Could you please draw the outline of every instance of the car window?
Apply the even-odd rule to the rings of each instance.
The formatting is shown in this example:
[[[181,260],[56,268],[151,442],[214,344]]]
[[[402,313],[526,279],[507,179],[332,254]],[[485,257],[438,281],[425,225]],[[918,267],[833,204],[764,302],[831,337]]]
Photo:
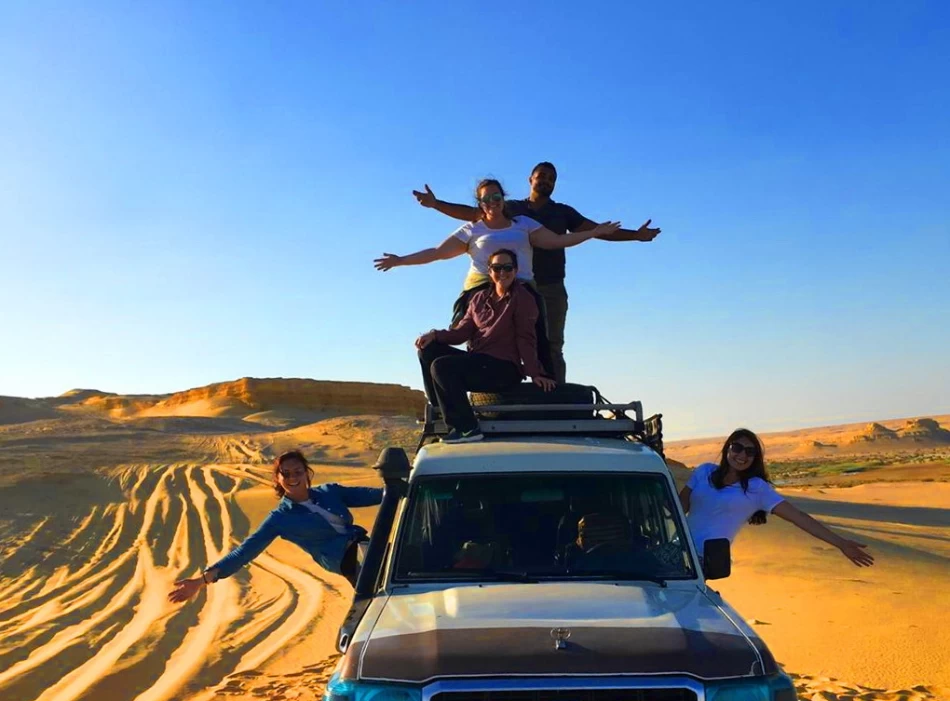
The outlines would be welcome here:
[[[424,478],[413,484],[396,547],[394,575],[395,580],[478,579],[520,573],[541,578],[573,578],[613,574],[668,579],[695,577],[671,488],[662,475],[625,473],[533,474],[490,474]]]

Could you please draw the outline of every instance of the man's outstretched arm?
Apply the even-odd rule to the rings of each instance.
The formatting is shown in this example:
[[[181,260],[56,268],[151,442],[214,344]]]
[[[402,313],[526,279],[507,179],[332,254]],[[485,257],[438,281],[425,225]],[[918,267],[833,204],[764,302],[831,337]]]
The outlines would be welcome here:
[[[432,208],[450,217],[464,221],[478,221],[481,217],[481,213],[478,208],[472,206],[445,202],[437,199],[430,188],[426,183],[424,192],[413,190],[413,194],[421,205],[428,208]]]
[[[635,230],[621,228],[614,232],[601,235],[596,237],[603,240],[612,241],[651,241],[661,232],[661,228],[652,228],[649,226],[653,220],[647,220],[641,227]],[[583,222],[575,228],[571,229],[574,231],[587,231],[597,226],[597,224],[585,218]]]

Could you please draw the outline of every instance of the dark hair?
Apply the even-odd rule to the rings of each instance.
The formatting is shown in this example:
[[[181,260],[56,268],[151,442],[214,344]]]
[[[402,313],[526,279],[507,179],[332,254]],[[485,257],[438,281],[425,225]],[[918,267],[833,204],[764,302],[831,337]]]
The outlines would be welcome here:
[[[557,171],[554,165],[549,162],[545,161],[539,163],[532,169],[531,173],[532,177],[536,171],[542,168],[552,170],[557,178]]]
[[[515,252],[509,249],[499,249],[491,254],[488,259],[490,263],[495,256],[503,254],[508,255],[511,259],[513,264],[516,269],[518,268],[518,260],[517,256]]]
[[[714,487],[718,490],[725,486],[723,480],[729,469],[727,457],[730,445],[739,439],[744,438],[752,442],[757,449],[751,467],[740,472],[739,476],[743,491],[747,492],[749,482],[753,477],[757,477],[767,482],[771,482],[765,466],[763,448],[760,440],[750,429],[740,428],[731,433],[723,445],[719,465],[717,469],[711,473],[710,479]]]
[[[476,206],[481,214],[479,195],[479,191],[485,187],[495,185],[504,199],[508,196],[499,180],[492,178],[485,178],[478,182],[475,188],[475,192]],[[504,216],[508,219],[512,219],[513,218],[508,209],[507,202],[505,202],[502,211]]]
[[[497,187],[503,197],[506,197],[506,193],[500,181],[494,178],[485,178],[478,182],[475,188],[476,203],[481,203],[478,199],[479,195],[478,194],[482,188],[493,185]]]
[[[278,481],[281,466],[288,461],[293,460],[299,461],[304,467],[307,473],[308,485],[315,473],[300,450],[292,450],[282,454],[276,458],[273,464],[273,472],[272,477],[274,490],[279,498],[285,496],[285,491],[280,485]]]

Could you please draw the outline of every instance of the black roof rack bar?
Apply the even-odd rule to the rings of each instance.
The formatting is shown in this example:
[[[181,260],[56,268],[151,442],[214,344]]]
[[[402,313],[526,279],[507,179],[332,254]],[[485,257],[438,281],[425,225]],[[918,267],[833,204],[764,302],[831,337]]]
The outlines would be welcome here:
[[[594,404],[522,404],[473,406],[483,433],[491,435],[571,434],[588,435],[610,435],[644,443],[663,456],[662,427],[660,414],[644,419],[641,401],[635,401],[624,404],[613,404],[602,400]],[[439,407],[426,403],[422,431],[416,450],[420,450],[427,440],[435,439],[448,433],[448,429],[442,417]],[[568,418],[558,417],[558,412],[581,412],[581,418],[572,417]],[[551,419],[539,418],[537,413],[550,413]],[[518,418],[517,413],[528,413],[532,418]],[[502,418],[495,418],[484,414],[494,414]],[[626,412],[634,412],[635,418],[631,416]],[[606,414],[599,414],[594,412],[611,412]]]
[[[612,404],[608,403],[590,404],[523,404],[501,405],[484,405],[472,407],[476,414],[481,414],[487,412],[546,412],[589,411],[593,412],[604,411],[611,411],[623,413],[629,411],[634,412],[638,421],[643,421],[643,412],[641,402],[637,401],[625,404]]]
[[[478,405],[472,407],[477,411],[552,411],[584,410],[599,411],[603,410],[626,411],[642,411],[642,405],[638,402],[624,404],[611,404],[607,403],[591,404],[523,404],[501,405]]]
[[[486,434],[498,434],[571,433],[590,433],[635,434],[643,431],[643,425],[632,419],[611,419],[601,418],[579,419],[549,419],[523,420],[503,419],[495,420],[482,418],[479,423],[481,430]],[[434,420],[429,427],[430,435],[443,435],[448,432],[448,428],[443,420]]]
[[[528,420],[488,420],[482,419],[480,423],[481,430],[487,434],[514,433],[524,434],[543,433],[603,433],[616,434],[633,433],[638,431],[638,427],[635,421],[630,419],[586,419],[566,420],[562,419]]]

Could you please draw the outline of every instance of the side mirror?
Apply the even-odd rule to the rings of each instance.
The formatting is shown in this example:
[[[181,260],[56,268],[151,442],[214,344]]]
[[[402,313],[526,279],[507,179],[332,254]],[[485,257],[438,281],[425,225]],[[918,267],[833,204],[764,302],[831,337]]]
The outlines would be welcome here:
[[[731,572],[731,562],[730,541],[725,538],[718,538],[705,541],[703,556],[703,570],[705,579],[710,580],[726,578],[730,576]]]

